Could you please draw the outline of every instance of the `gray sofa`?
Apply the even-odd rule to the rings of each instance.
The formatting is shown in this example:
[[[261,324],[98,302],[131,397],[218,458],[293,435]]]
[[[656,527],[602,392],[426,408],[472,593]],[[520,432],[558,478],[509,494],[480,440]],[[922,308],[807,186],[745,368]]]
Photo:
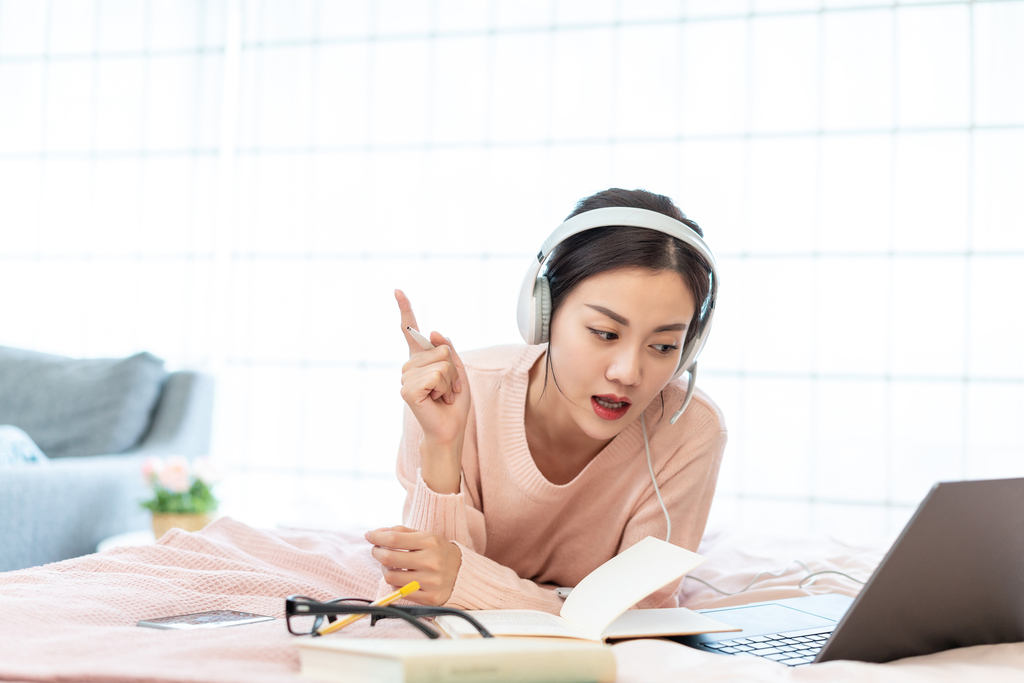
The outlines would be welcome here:
[[[213,377],[196,371],[164,372],[162,361],[146,354],[116,361],[67,359],[0,347],[0,423],[14,424],[28,433],[51,459],[45,463],[0,468],[0,572],[53,562],[94,552],[99,541],[114,534],[149,528],[149,513],[138,505],[149,494],[141,475],[142,462],[148,455],[185,455],[191,457],[208,454],[213,410]],[[108,363],[98,371],[121,372],[120,385],[135,383],[129,390],[105,385],[97,390],[95,363]],[[92,437],[108,430],[116,435],[106,443],[126,442],[130,446],[115,453],[98,450],[103,442]],[[59,433],[64,425],[80,430],[76,439]],[[136,360],[134,375],[126,381],[124,367]],[[53,376],[54,367],[64,373]],[[46,400],[36,398],[41,391]]]

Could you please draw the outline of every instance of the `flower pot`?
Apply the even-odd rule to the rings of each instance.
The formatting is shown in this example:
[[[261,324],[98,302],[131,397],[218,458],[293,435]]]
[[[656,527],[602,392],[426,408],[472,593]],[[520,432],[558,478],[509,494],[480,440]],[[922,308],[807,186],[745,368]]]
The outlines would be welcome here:
[[[212,521],[213,515],[209,513],[152,513],[152,523],[154,536],[158,541],[170,528],[179,528],[190,532],[200,530]]]

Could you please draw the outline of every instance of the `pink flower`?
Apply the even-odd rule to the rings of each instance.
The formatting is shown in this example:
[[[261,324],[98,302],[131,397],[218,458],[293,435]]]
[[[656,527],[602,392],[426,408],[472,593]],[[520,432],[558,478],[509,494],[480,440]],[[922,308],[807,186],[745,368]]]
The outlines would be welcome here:
[[[163,467],[163,462],[158,456],[149,456],[144,461],[142,465],[142,475],[146,483],[151,486],[155,483]]]
[[[208,457],[201,457],[194,460],[192,463],[193,472],[195,477],[209,487],[221,482],[221,474],[219,469]]]
[[[159,474],[159,481],[162,486],[173,493],[186,493],[191,487],[189,464],[188,460],[182,456],[171,456],[167,460]]]

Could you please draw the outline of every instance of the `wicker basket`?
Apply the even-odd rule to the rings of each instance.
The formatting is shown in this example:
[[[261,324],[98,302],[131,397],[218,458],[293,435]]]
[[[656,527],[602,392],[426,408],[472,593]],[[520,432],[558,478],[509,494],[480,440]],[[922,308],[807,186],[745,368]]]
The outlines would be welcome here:
[[[153,513],[152,518],[153,531],[155,539],[159,540],[163,534],[172,528],[179,528],[191,532],[200,530],[212,521],[213,515],[209,513],[189,513],[185,514],[173,513]]]

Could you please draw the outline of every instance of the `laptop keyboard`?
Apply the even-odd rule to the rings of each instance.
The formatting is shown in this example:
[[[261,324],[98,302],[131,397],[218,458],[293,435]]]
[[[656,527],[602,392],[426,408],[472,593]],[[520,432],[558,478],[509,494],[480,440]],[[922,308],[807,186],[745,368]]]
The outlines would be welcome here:
[[[812,662],[832,632],[832,628],[827,630],[811,629],[800,631],[747,637],[708,643],[702,643],[702,647],[725,654],[756,656],[780,662],[789,666],[801,666]]]

